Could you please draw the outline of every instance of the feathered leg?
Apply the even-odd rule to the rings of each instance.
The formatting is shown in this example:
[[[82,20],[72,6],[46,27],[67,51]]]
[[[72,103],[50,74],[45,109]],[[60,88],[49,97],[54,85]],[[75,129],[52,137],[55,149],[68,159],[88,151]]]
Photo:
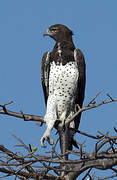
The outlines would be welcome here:
[[[57,120],[56,107],[56,99],[54,93],[52,96],[51,94],[48,98],[47,105],[47,109],[46,114],[44,118],[44,119],[46,122],[47,127],[45,132],[43,136],[40,141],[42,147],[46,147],[46,145],[44,143],[45,139],[46,140],[48,141],[50,145],[54,144],[54,142],[50,136],[50,134],[54,125],[55,121]]]

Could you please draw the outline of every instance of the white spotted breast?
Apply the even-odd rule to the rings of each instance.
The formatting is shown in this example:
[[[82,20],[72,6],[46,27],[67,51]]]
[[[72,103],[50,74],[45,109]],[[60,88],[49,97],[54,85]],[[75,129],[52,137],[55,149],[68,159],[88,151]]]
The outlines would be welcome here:
[[[79,74],[78,69],[76,62],[70,62],[63,66],[61,62],[59,65],[56,65],[54,61],[53,61],[50,66],[49,84],[49,95],[55,94],[56,98],[57,111],[59,118],[63,112],[64,111],[66,111],[67,116],[68,114],[69,116],[70,112],[68,113],[67,111],[70,111],[70,106],[72,106],[74,102],[76,91],[78,78]]]

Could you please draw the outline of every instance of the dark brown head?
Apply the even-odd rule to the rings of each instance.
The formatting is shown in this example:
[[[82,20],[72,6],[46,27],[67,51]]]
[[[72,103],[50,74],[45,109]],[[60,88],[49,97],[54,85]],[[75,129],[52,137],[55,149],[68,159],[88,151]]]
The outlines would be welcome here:
[[[64,25],[60,24],[56,24],[54,25],[53,25],[46,30],[43,35],[45,36],[49,36],[55,40],[55,41],[60,42],[68,40],[66,41],[71,40],[72,40],[72,37],[73,33],[69,28]]]

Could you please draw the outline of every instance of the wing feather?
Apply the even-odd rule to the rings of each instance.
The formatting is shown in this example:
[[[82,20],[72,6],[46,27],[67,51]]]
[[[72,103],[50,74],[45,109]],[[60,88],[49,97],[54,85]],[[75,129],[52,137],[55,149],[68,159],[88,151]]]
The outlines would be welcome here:
[[[50,65],[50,52],[47,52],[43,55],[42,60],[41,73],[41,77],[43,90],[45,101],[46,105],[47,103],[47,101],[49,93],[49,79]]]
[[[85,91],[86,75],[86,68],[84,56],[80,49],[75,49],[74,52],[74,57],[76,62],[77,62],[79,74],[77,86],[77,92],[75,100],[75,104],[79,104],[79,105],[81,108],[84,100]],[[75,119],[75,129],[78,129],[80,121],[81,114],[79,114]]]

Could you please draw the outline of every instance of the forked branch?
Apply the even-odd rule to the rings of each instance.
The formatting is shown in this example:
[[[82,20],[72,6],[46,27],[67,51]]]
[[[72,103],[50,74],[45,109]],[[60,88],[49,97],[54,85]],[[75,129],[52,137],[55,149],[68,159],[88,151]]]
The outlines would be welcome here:
[[[58,143],[58,139],[55,144],[52,148],[52,150],[49,155],[45,154],[40,156],[39,151],[37,154],[37,148],[33,147],[29,144],[27,145],[19,138],[15,135],[13,135],[20,144],[15,147],[22,147],[27,150],[27,154],[23,155],[13,152],[2,145],[0,145],[0,171],[2,174],[0,178],[14,175],[20,179],[29,179],[31,178],[36,180],[41,179],[48,179],[53,180],[57,179],[60,180],[64,180],[68,179],[70,180],[74,180],[84,172],[88,170],[83,178],[90,177],[90,178],[94,176],[91,173],[93,168],[99,169],[103,170],[110,169],[115,172],[114,177],[117,173],[115,166],[117,166],[117,135],[109,136],[109,133],[104,134],[100,131],[98,131],[99,135],[96,136],[88,134],[79,130],[77,132],[84,136],[97,140],[94,147],[93,152],[89,153],[84,151],[84,143],[80,144],[80,149],[76,151],[69,151],[62,153],[64,154],[59,154],[56,150],[56,144]],[[14,102],[11,101],[0,106],[1,107],[0,114],[17,117],[22,119],[25,121],[36,121],[41,123],[41,125],[45,122],[43,117],[24,113],[21,110],[20,113],[11,111],[7,109],[7,106]],[[100,103],[96,103],[96,100],[100,93],[99,91],[90,101],[87,105],[82,108],[78,107],[78,111],[74,114],[72,118],[65,121],[65,126],[69,126],[69,125],[79,113],[95,108],[105,104],[117,101],[117,99],[112,98],[109,94],[107,94],[108,100],[101,101]],[[68,155],[73,155],[75,156],[74,160],[70,158],[67,161],[64,157]],[[65,167],[64,170],[65,173],[62,175],[63,170],[61,167]],[[115,135],[117,133],[117,129],[114,128]],[[54,176],[53,174],[54,171]]]

